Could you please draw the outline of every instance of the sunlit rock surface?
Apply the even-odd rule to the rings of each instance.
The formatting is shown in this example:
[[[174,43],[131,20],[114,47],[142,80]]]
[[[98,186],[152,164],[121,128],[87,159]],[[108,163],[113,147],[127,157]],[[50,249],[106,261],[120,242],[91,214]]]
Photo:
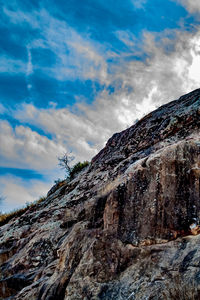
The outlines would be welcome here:
[[[62,186],[56,185],[50,190],[46,199],[0,228],[0,299],[76,300],[81,299],[166,299],[172,299],[168,292],[178,286],[183,294],[190,291],[194,285],[196,290],[200,284],[200,237],[199,233],[200,211],[200,89],[195,91],[163,106],[145,117],[127,130],[115,134],[108,142],[106,146],[92,161],[89,167],[83,171],[70,183],[64,182]],[[185,292],[185,286],[189,286]]]

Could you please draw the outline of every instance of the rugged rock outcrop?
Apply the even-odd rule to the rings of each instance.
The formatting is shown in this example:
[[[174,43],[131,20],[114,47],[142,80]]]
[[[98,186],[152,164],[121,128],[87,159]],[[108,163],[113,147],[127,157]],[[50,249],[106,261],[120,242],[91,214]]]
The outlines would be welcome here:
[[[46,199],[0,228],[0,299],[59,300],[96,299],[192,299],[193,292],[199,300],[198,289],[200,282],[200,237],[199,233],[200,211],[200,90],[196,90],[175,101],[168,103],[145,117],[128,129],[120,133],[114,134],[105,147],[92,161],[90,165],[69,183],[63,182],[62,186],[56,185],[49,191]]]

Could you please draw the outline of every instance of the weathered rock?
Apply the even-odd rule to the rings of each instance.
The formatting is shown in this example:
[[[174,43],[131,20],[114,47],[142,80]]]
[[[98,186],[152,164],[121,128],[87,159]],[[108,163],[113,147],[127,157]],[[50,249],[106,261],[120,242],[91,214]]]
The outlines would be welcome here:
[[[108,142],[106,146],[92,161],[91,165],[72,181],[55,185],[48,193],[47,199],[26,211],[22,216],[15,218],[0,228],[0,299],[36,299],[40,300],[115,299],[172,299],[173,292],[176,299],[190,299],[190,293],[195,292],[198,300],[198,287],[200,283],[200,251],[198,246],[200,242],[200,96],[199,89],[156,110],[125,131],[115,134]],[[190,287],[185,288],[190,281]]]

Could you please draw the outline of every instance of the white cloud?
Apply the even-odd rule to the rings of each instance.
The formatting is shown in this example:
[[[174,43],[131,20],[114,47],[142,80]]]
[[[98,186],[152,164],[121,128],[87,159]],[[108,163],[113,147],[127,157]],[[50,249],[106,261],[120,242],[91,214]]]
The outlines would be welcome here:
[[[188,73],[188,77],[195,82],[196,81],[198,80],[200,86],[200,33],[193,39],[192,44],[191,54],[192,56],[192,62],[189,68]]]
[[[23,12],[22,10],[10,9],[7,7],[5,2],[2,8],[5,15],[7,15],[8,18],[9,16],[10,21],[14,24],[24,23],[28,23],[32,26],[31,27],[36,29],[39,28],[38,19],[38,17],[31,17],[31,14],[26,13],[28,12]],[[10,4],[8,3],[7,3],[8,5]],[[16,5],[15,9],[17,7]]]
[[[97,51],[90,43],[79,38],[79,41],[76,40],[72,42],[68,42],[68,46],[71,46],[76,53],[77,51],[77,57],[82,57],[85,62],[84,65],[82,62],[81,68],[84,68],[84,77],[86,78],[95,79],[99,81],[101,83],[109,83],[106,81],[108,77],[107,74],[107,65],[105,60]]]
[[[24,68],[24,73],[28,76],[34,71],[38,69],[50,76],[58,80],[77,79],[88,79],[97,80],[103,83],[107,83],[107,65],[104,57],[104,49],[98,43],[93,41],[88,37],[83,37],[65,22],[57,19],[50,15],[47,10],[43,9],[37,11],[33,11],[30,13],[17,10],[10,10],[4,6],[4,12],[14,24],[26,23],[34,29],[40,28],[40,38],[32,39],[27,46],[28,56],[27,67]],[[56,60],[55,64],[49,67],[40,65],[36,62],[32,60],[31,51],[38,48],[49,49],[55,54]],[[14,60],[9,63],[17,68],[21,66],[19,62]],[[4,64],[1,64],[0,70],[4,68]],[[29,83],[29,89],[31,88],[31,84]]]
[[[27,70],[26,74],[27,72],[27,76],[31,75],[33,72],[32,57],[30,49],[30,46],[25,47],[27,48],[28,59]]]
[[[141,103],[145,97],[149,97],[150,92],[156,89],[158,91],[152,94],[152,102],[156,105],[160,105],[177,97],[182,94],[199,87],[199,79],[198,72],[191,77],[193,65],[196,64],[196,68],[200,67],[198,61],[199,54],[195,49],[200,41],[200,36],[199,31],[195,33],[187,33],[176,31],[174,31],[174,38],[173,42],[167,38],[168,32],[164,33],[159,43],[155,41],[155,35],[145,32],[144,37],[143,47],[141,51],[148,55],[145,63],[131,59],[126,63],[123,64],[123,55],[122,55],[120,64],[113,67],[113,72],[116,76],[123,84],[124,87],[129,86],[135,89],[129,95],[130,99],[132,97],[134,103]]]
[[[3,176],[5,177],[0,177],[0,186],[2,195],[6,197],[5,198],[0,204],[0,212],[5,212],[22,207],[23,206],[28,202],[32,202],[39,199],[42,196],[46,196],[47,191],[51,188],[51,183],[45,183],[38,180],[30,180],[27,184],[27,181],[14,176]]]
[[[21,111],[15,112],[15,117],[22,121],[26,121],[40,127],[47,132],[53,134],[56,145],[62,145],[63,149],[73,150],[75,154],[77,160],[82,160],[89,159],[97,153],[97,149],[101,147],[105,140],[105,133],[110,130],[103,129],[102,124],[97,126],[84,115],[82,114],[77,115],[71,112],[67,109],[57,109],[53,108],[45,109],[38,109],[32,105],[24,105]],[[93,147],[92,145],[96,145]]]
[[[0,148],[1,166],[7,167],[22,168],[28,168],[38,170],[53,169],[57,164],[57,157],[65,151],[65,149],[62,145],[58,144],[54,141],[49,139],[45,136],[41,135],[27,127],[21,125],[17,126],[13,129],[10,124],[6,121],[0,121],[0,142],[1,146]]]
[[[185,6],[189,12],[194,13],[200,12],[200,4],[199,0],[178,0],[178,2]]]
[[[127,30],[126,31],[120,30],[119,30],[115,32],[116,37],[126,45],[126,46],[134,48],[134,47],[137,43],[137,40],[133,33]]]
[[[171,41],[164,36],[158,44],[155,40],[153,35],[148,33],[144,33],[143,51],[149,55],[145,62],[131,59],[127,64],[122,53],[121,60],[110,69],[111,74],[107,74],[108,80],[114,85],[116,89],[114,93],[110,95],[105,89],[90,106],[80,102],[71,112],[68,108],[58,109],[54,107],[46,109],[39,109],[29,104],[22,107],[14,112],[14,117],[23,122],[28,122],[41,128],[45,131],[53,135],[53,145],[57,144],[68,150],[72,150],[78,160],[90,159],[102,148],[109,137],[114,133],[132,125],[136,119],[141,117],[157,107],[167,102],[177,98],[183,94],[199,87],[199,71],[200,67],[199,50],[200,33],[189,33],[175,32],[176,36],[172,51],[167,51],[168,42],[171,46]],[[55,146],[51,146],[54,152]],[[32,144],[31,149],[35,149]],[[40,149],[37,144],[38,151]]]

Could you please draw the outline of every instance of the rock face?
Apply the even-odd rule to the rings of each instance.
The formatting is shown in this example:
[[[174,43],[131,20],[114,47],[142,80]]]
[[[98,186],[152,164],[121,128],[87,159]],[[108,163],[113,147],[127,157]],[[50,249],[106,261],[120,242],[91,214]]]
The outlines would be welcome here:
[[[65,182],[61,186],[57,185],[50,190],[46,199],[0,228],[0,299],[58,300],[97,299],[136,299],[199,299],[198,290],[200,283],[200,238],[199,234],[200,214],[200,89],[195,91],[163,106],[145,117],[127,130],[113,135],[105,147],[92,161],[90,166],[69,183]]]

